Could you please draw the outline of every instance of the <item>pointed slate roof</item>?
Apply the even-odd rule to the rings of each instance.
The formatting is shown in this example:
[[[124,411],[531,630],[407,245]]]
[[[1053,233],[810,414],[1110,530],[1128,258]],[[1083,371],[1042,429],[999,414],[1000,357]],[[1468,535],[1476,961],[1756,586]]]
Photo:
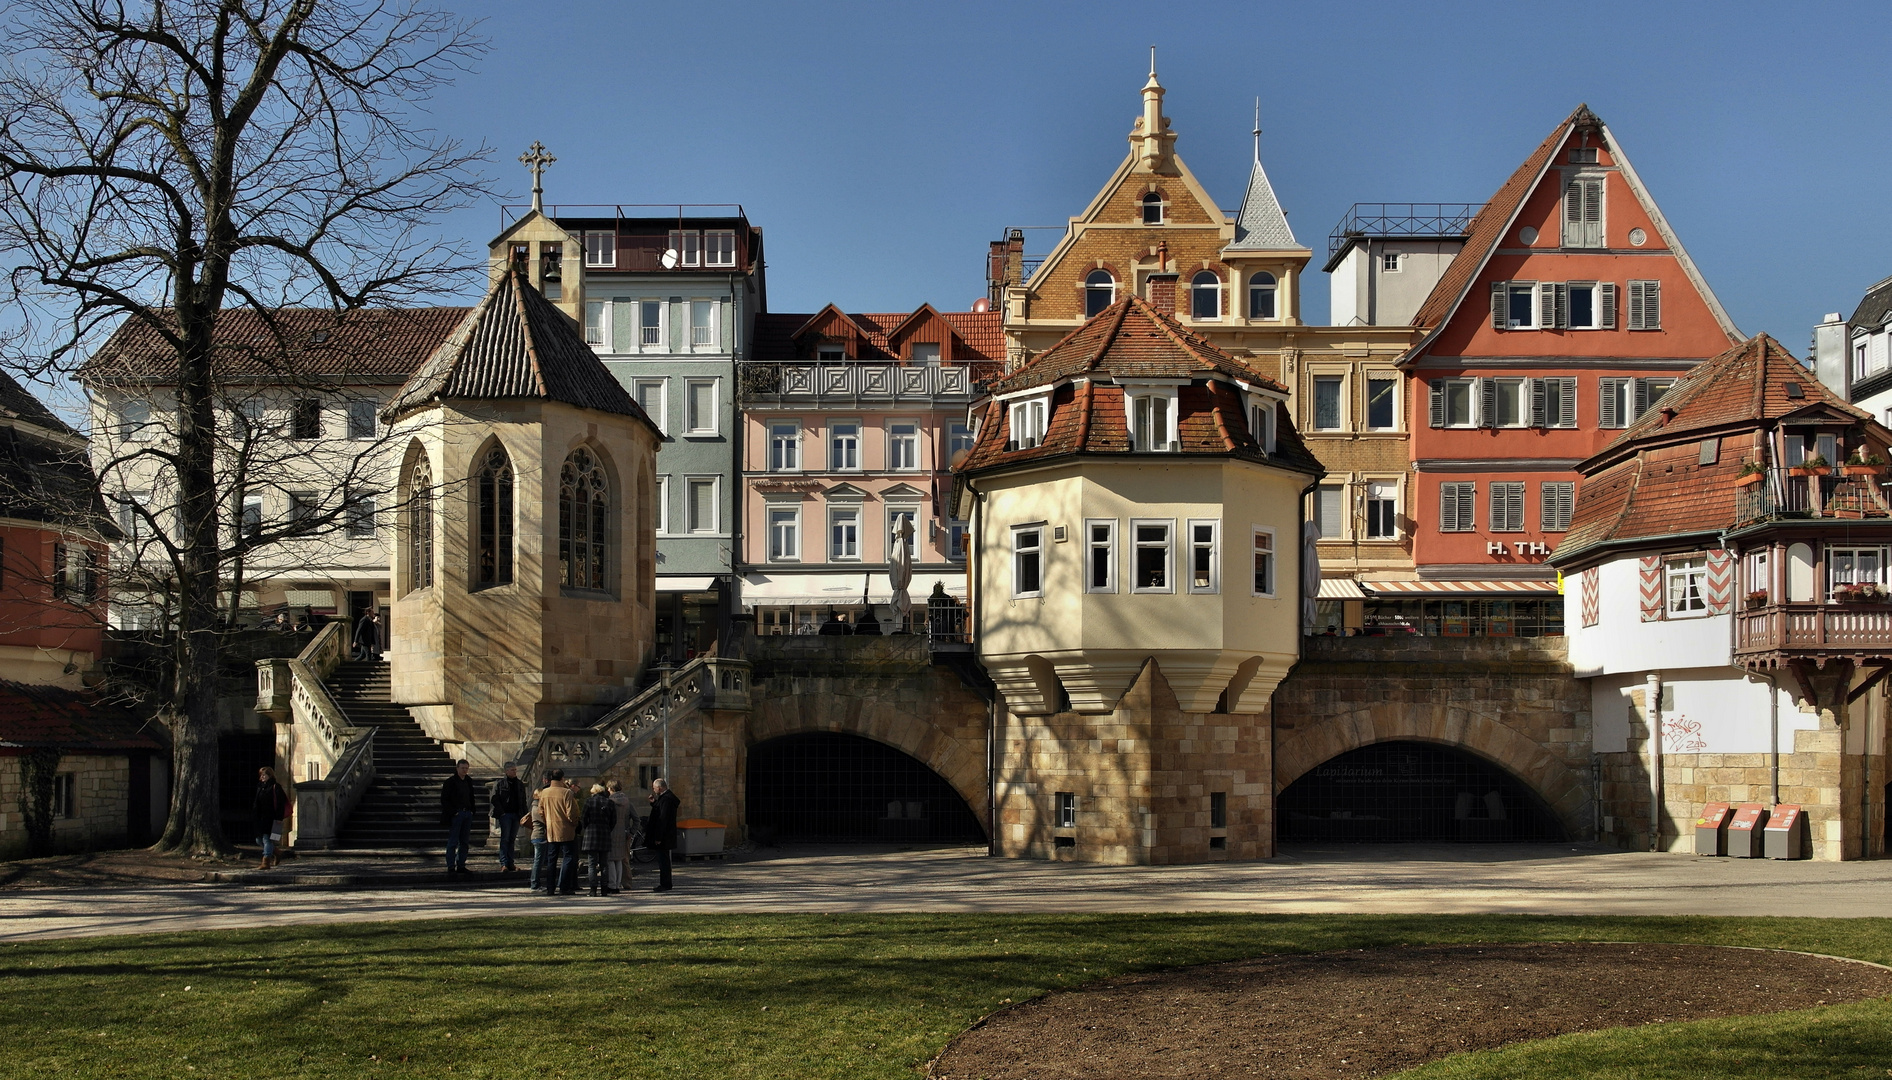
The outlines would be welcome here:
[[[1300,250],[1301,246],[1294,236],[1262,164],[1257,157],[1254,163],[1236,224],[1234,241],[1226,247],[1228,251]]]
[[[591,350],[570,318],[543,297],[517,269],[503,275],[449,336],[401,387],[381,415],[389,421],[428,404],[451,399],[542,399],[650,420]]]

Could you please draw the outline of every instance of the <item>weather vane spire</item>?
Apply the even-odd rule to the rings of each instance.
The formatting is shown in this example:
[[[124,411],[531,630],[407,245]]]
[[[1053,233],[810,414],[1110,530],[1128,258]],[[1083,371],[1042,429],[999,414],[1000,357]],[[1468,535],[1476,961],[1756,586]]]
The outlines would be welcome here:
[[[546,153],[541,142],[536,139],[528,149],[527,153],[520,156],[519,161],[526,166],[533,176],[532,197],[532,211],[543,213],[543,201],[542,174],[545,168],[556,161],[556,157]]]
[[[1259,142],[1262,131],[1259,120],[1259,97],[1257,96],[1255,100],[1255,113],[1254,128],[1252,133],[1254,138],[1254,149],[1255,161],[1259,163]]]
[[[1154,44],[1150,46],[1150,66],[1149,77],[1153,79],[1156,78],[1156,51],[1157,47]]]

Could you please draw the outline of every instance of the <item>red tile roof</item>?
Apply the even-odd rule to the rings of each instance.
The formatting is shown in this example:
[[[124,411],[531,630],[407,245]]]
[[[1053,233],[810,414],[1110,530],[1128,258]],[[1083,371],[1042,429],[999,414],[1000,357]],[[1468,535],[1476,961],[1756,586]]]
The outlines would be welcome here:
[[[407,377],[446,339],[471,310],[465,306],[397,309],[368,309],[339,313],[323,309],[230,309],[220,314],[215,334],[218,372],[225,378],[360,377]],[[128,319],[82,367],[81,380],[105,382],[126,379],[166,384],[175,381],[176,355],[161,333],[146,323]]]
[[[162,749],[152,723],[142,722],[120,706],[105,703],[89,692],[0,681],[0,753],[40,747],[57,747],[68,752],[86,753]]]
[[[1140,297],[1131,296],[1110,306],[994,385],[996,393],[1006,393],[1094,372],[1114,377],[1189,378],[1217,374],[1287,394],[1287,387],[1225,353]]]

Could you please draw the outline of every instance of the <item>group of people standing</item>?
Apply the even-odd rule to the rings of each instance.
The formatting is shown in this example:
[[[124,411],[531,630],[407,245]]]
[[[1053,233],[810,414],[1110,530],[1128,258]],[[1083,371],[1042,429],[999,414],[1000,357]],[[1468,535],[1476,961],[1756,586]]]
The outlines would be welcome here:
[[[527,822],[534,853],[528,887],[549,895],[575,895],[578,857],[586,858],[590,896],[618,895],[630,884],[629,860],[638,823],[632,811],[632,798],[617,780],[593,784],[583,798],[577,780],[566,781],[562,770],[552,770],[533,793],[518,776],[516,766],[509,765],[489,789],[489,809],[499,830],[499,855],[503,872],[515,872],[514,851],[519,825]],[[672,890],[672,864],[679,800],[662,777],[651,781],[648,818],[642,824],[643,843],[657,855],[659,880],[652,892]],[[443,823],[448,826],[448,873],[466,873],[466,849],[475,800],[466,762],[460,762],[442,790]]]

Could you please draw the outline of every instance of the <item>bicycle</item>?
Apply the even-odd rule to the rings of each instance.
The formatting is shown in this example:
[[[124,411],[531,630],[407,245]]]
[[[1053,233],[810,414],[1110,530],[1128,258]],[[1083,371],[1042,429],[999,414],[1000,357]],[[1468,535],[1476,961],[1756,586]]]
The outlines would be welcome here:
[[[640,864],[654,863],[658,857],[656,851],[645,846],[645,835],[641,819],[633,817],[628,827],[627,838],[632,862]]]

